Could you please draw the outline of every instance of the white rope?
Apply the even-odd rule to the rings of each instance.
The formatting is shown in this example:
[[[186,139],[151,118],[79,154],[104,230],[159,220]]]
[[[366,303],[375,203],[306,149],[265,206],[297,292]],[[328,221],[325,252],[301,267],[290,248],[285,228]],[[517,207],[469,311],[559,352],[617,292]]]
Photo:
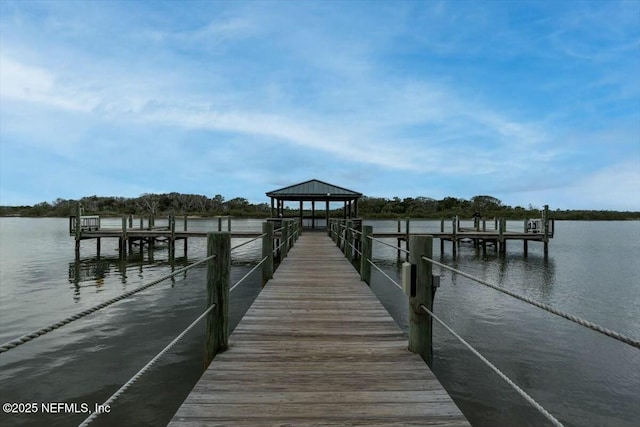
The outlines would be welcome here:
[[[212,255],[169,274],[109,300],[66,318],[62,320],[40,329],[21,336],[15,339],[5,343],[0,346],[0,353],[6,352],[21,345],[46,334],[63,326],[97,311],[151,287],[178,274],[182,273],[198,265],[206,262],[215,257],[215,255]]]
[[[403,290],[401,285],[399,284],[386,273],[379,267],[369,259],[366,260],[381,273],[390,281],[401,290]]]
[[[232,291],[240,284],[252,273],[270,257],[266,256],[263,259],[247,273],[238,281],[231,287],[230,292]]]
[[[506,289],[470,275],[454,268],[438,262],[427,257],[422,256],[422,259],[470,279],[478,283],[491,288],[522,301],[556,315],[564,318],[582,326],[605,335],[634,347],[640,348],[640,341],[636,340],[586,320],[565,312],[559,310],[547,304],[542,303],[528,297],[520,295]]]
[[[544,408],[509,378],[496,367],[480,353],[474,348],[452,329],[441,320],[432,312],[423,305],[421,303],[420,307],[434,319],[449,331],[453,335],[475,355],[498,375],[502,379],[509,385],[522,397],[536,409],[555,426],[559,427],[563,427],[563,424],[559,421]]]
[[[443,322],[434,314],[423,305],[419,306],[441,324],[458,339],[473,353],[478,357],[503,379],[508,384],[535,408],[539,411],[556,426],[564,426],[546,410],[497,368],[447,325]],[[370,260],[367,261],[388,278],[394,285],[401,289],[402,287]]]
[[[163,349],[130,379],[102,404],[102,407],[109,407],[131,386],[147,371],[182,338],[205,316],[217,305],[213,304],[196,319],[180,334]],[[100,413],[98,412],[92,412],[78,427],[86,427],[97,418]]]
[[[398,250],[407,254],[411,253],[409,251],[400,247],[396,246],[393,245],[376,238],[375,238],[370,235],[368,236],[367,237],[373,241],[376,241],[380,243]]]
[[[237,245],[231,248],[230,251],[232,251],[243,246],[248,244],[267,235],[267,233],[264,233],[260,235],[247,241]]]

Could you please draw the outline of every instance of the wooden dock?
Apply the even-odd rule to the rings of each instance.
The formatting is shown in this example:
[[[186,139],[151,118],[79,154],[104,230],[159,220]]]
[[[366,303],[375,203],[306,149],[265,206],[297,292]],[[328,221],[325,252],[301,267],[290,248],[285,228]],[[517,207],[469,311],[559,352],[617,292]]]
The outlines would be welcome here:
[[[305,233],[299,239],[230,337],[228,351],[217,355],[169,424],[173,427],[200,426],[309,426],[313,425],[386,426],[470,426],[468,422],[427,366],[421,357],[407,350],[408,340],[349,262],[326,234]]]

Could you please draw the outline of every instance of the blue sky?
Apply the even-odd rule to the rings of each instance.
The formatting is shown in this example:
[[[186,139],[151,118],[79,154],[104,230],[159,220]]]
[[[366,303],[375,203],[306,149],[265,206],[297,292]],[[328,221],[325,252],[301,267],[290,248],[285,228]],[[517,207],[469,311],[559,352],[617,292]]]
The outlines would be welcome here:
[[[93,195],[135,197],[143,193],[182,192],[266,202],[265,191],[315,178],[378,197],[469,197],[489,194],[513,206],[550,204],[551,208],[640,210],[640,1],[606,1],[461,1],[187,2],[101,1],[41,2],[1,0],[0,5],[0,205],[27,204]]]

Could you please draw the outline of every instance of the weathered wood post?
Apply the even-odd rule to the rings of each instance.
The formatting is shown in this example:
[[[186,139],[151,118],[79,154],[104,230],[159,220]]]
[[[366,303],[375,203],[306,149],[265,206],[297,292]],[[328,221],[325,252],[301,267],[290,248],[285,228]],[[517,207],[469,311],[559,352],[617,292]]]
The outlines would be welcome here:
[[[170,214],[169,219],[170,234],[169,251],[169,258],[174,260],[175,256],[175,216]]]
[[[227,231],[230,232],[231,232],[231,216],[227,216]]]
[[[349,220],[346,223],[346,227],[345,231],[346,239],[344,247],[344,253],[347,259],[351,262],[353,258],[353,233],[352,229],[353,225],[353,221]]]
[[[423,305],[428,309],[433,311],[433,301],[434,293],[432,273],[432,264],[422,259],[422,257],[432,258],[432,236],[424,236],[414,235],[410,237],[410,264],[415,265],[416,277],[415,296],[409,296],[409,350],[420,355],[427,364],[431,367],[432,359],[432,319],[430,315],[419,306]]]
[[[123,214],[122,219],[122,230],[121,235],[119,241],[119,255],[122,257],[127,255],[127,216]]]
[[[143,225],[143,219],[142,215],[139,219],[140,227],[138,227],[142,230],[144,228]]]
[[[401,238],[399,237],[395,240],[397,240],[397,260],[400,261],[401,257]],[[399,218],[397,221],[397,232],[399,236],[401,232],[401,222]]]
[[[286,219],[283,219],[281,229],[282,239],[281,260],[285,258],[287,256],[289,247],[289,231],[288,222],[290,222]]]
[[[409,248],[409,244],[410,228],[410,218],[407,218],[405,222],[405,248],[408,252]],[[405,261],[408,261],[409,257],[409,253],[405,253]]]
[[[507,221],[502,218],[500,218],[498,222],[499,226],[499,253],[506,253],[506,242],[504,238],[504,233],[506,226],[506,222]]]
[[[128,217],[128,225],[129,229],[133,228],[133,215],[130,214]]]
[[[442,255],[444,252],[444,237],[442,234],[444,234],[445,228],[445,221],[443,217],[441,220],[440,230],[441,234],[441,235],[439,240],[440,242],[440,254]]]
[[[290,241],[290,245],[289,248],[293,247],[295,243],[295,237],[296,239],[295,232],[295,219],[294,221],[293,219],[288,221],[288,225],[289,231],[288,233]]]
[[[458,217],[454,215],[452,222],[452,251],[454,258],[457,254],[457,245],[458,241],[457,239],[458,221]]]
[[[218,218],[218,232],[221,232],[222,230],[222,217],[218,217],[217,220]]]
[[[230,233],[217,232],[219,233],[208,233],[207,248],[207,257],[216,256],[207,261],[207,306],[216,305],[207,315],[206,330],[206,350],[205,367],[209,364],[218,353],[225,351],[228,347],[229,326],[228,321],[229,305],[229,286],[231,259],[230,251],[231,247]]]
[[[77,202],[76,211],[75,226],[74,230],[75,240],[75,257],[79,259],[80,253],[80,245],[82,233],[81,226],[81,204]]]
[[[372,259],[372,249],[373,243],[370,238],[373,233],[373,226],[362,226],[362,239],[361,243],[362,253],[360,261],[360,272],[361,280],[365,281],[369,286],[371,281],[371,265],[369,261]]]
[[[185,236],[183,240],[184,245],[183,243],[184,256],[185,258],[187,257],[188,245],[188,238]],[[185,232],[188,231],[188,217],[185,213],[184,218],[184,230]]]
[[[262,225],[262,234],[265,234],[262,239],[262,259],[266,258],[262,267],[262,286],[265,286],[268,280],[273,278],[274,261],[273,252],[273,245],[274,223],[266,221]]]
[[[549,223],[548,219],[549,207],[548,205],[544,205],[543,216],[544,238],[543,236],[544,248],[544,257],[546,258],[548,255],[549,230]]]
[[[525,235],[525,238],[523,238],[523,254],[526,258],[528,255],[528,241]],[[525,219],[524,222],[524,232],[525,234],[528,233],[528,219]]]

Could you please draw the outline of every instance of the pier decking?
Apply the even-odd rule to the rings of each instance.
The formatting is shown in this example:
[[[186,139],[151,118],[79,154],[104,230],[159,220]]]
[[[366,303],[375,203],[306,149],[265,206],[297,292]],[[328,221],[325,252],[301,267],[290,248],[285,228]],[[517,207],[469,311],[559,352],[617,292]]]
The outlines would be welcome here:
[[[173,427],[197,426],[333,425],[370,426],[417,425],[470,426],[466,419],[421,358],[407,350],[407,339],[349,262],[326,234],[305,233],[299,239],[230,337],[228,351],[217,355],[169,424]]]

